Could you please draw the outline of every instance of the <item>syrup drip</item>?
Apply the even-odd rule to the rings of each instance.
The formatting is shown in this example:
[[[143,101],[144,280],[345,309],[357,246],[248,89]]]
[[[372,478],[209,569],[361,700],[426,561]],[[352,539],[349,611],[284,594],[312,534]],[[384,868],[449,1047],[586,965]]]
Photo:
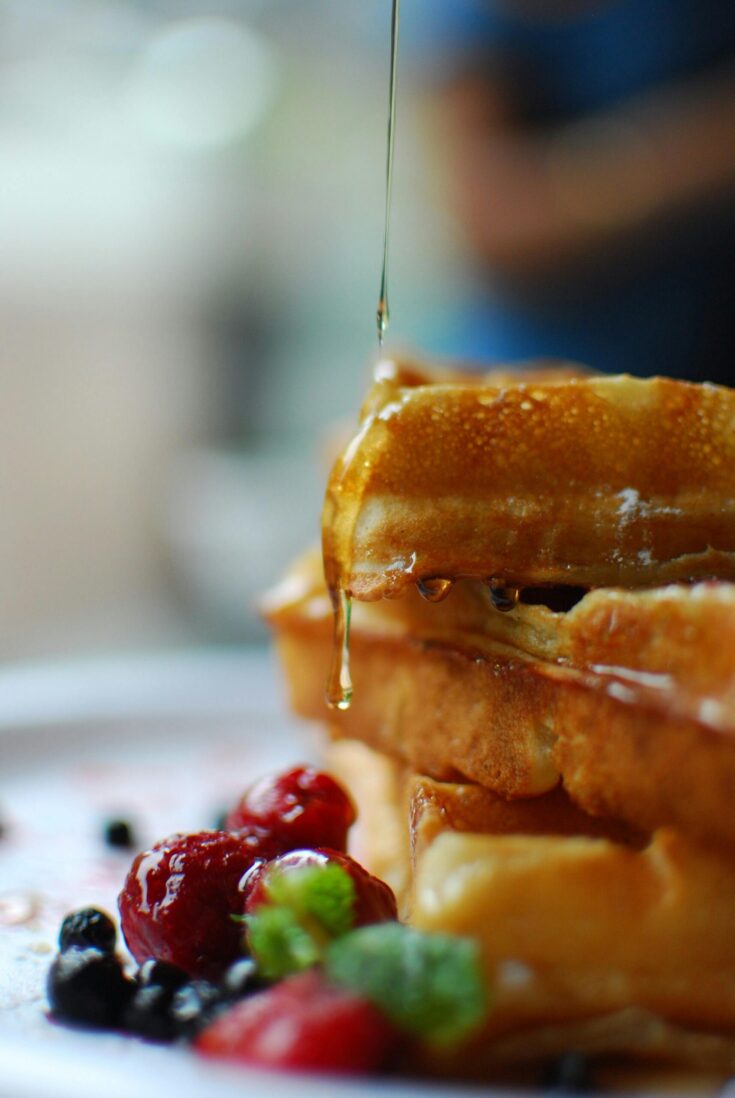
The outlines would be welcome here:
[[[400,0],[393,0],[391,23],[391,46],[389,88],[389,100],[386,175],[385,212],[382,270],[378,304],[376,315],[379,347],[382,348],[384,336],[389,324],[390,318],[388,295],[388,263],[390,220],[393,171],[395,120],[397,59],[400,13]]]
[[[518,604],[520,597],[520,588],[513,586],[506,586],[503,581],[495,578],[485,581],[490,593],[491,600],[494,608],[502,612],[507,612],[513,610]]]
[[[344,591],[340,591],[333,595],[334,617],[334,633],[332,651],[332,660],[327,683],[326,700],[329,707],[343,712],[350,707],[352,696],[352,682],[350,673],[349,642],[351,611],[351,601]]]
[[[379,347],[382,348],[383,340],[390,319],[388,297],[388,263],[395,124],[396,82],[400,11],[400,0],[392,0],[388,127],[387,142],[385,212],[382,269],[378,304],[376,314]],[[350,707],[353,689],[350,672],[349,645],[351,601],[343,590],[332,590],[332,600],[334,611],[334,634],[331,665],[327,684],[326,699],[330,708],[345,711]],[[448,587],[445,592],[433,596],[431,601],[438,601],[448,593]],[[452,581],[436,581],[450,585]]]
[[[419,579],[416,584],[417,589],[422,598],[432,603],[438,603],[444,600],[449,594],[454,584],[453,580],[448,578],[432,577],[431,578]]]

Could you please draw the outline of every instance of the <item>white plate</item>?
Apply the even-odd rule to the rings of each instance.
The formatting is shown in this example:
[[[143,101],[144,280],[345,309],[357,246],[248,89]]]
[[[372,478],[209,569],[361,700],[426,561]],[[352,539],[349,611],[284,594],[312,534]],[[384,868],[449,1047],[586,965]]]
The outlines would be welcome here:
[[[133,820],[144,845],[175,831],[211,826],[217,814],[261,773],[313,757],[314,751],[305,728],[285,713],[272,663],[265,653],[255,651],[212,655],[193,655],[124,662],[13,670],[0,673],[0,812],[8,830],[0,844],[0,1097],[5,1098],[165,1098],[309,1097],[319,1095],[411,1098],[419,1094],[467,1094],[468,1090],[390,1081],[358,1083],[221,1068],[199,1061],[188,1049],[156,1046],[117,1035],[74,1032],[47,1021],[44,986],[61,918],[68,910],[94,903],[115,912],[115,899],[131,856],[107,850],[99,836],[103,819],[117,813]]]

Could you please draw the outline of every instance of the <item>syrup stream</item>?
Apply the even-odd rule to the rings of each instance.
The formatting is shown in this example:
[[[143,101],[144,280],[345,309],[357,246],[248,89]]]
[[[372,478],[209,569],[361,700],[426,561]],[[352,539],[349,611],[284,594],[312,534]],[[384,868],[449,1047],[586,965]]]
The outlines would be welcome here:
[[[392,0],[388,128],[387,143],[385,208],[382,269],[378,304],[376,314],[379,349],[382,348],[384,335],[389,325],[388,280],[388,264],[395,128],[396,82],[400,11],[400,0]],[[336,587],[330,591],[334,612],[334,633],[331,665],[327,684],[326,699],[330,708],[344,711],[350,707],[352,696],[352,686],[349,658],[349,641],[351,610],[351,600],[343,589]]]
[[[329,707],[342,711],[347,710],[351,704],[352,694],[352,685],[349,656],[349,641],[351,610],[351,601],[344,591],[333,592],[334,628],[331,663],[327,684],[326,699]]]
[[[376,315],[379,347],[382,348],[384,336],[389,324],[390,318],[388,295],[388,262],[391,204],[393,172],[396,101],[396,82],[400,11],[400,0],[392,0],[390,69],[389,84],[389,101],[386,172],[385,213],[382,270],[378,304]]]
[[[376,314],[378,343],[381,350],[390,319],[388,296],[388,263],[394,151],[397,61],[400,17],[400,0],[392,0],[388,127],[387,140],[385,207],[382,267],[379,297]],[[331,664],[327,683],[326,700],[330,708],[344,711],[350,707],[352,696],[352,686],[349,657],[349,641],[351,610],[351,600],[343,589],[336,587],[330,591],[334,613],[334,632]],[[438,602],[448,591],[424,595]]]

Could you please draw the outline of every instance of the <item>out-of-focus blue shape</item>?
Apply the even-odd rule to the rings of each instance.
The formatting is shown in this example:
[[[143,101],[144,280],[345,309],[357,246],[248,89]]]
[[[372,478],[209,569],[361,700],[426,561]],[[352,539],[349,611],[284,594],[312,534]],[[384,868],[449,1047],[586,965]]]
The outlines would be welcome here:
[[[623,262],[600,255],[593,271],[583,276],[562,267],[533,285],[502,286],[489,270],[480,275],[475,294],[468,298],[431,344],[431,349],[488,360],[514,360],[539,355],[569,357],[606,370],[732,381],[735,328],[733,253],[735,246],[735,209],[721,201],[627,251]],[[513,78],[512,95],[519,128],[527,132],[573,122],[619,106],[654,89],[679,84],[735,62],[735,4],[728,0],[608,0],[596,3],[525,4],[499,0],[403,0],[402,54],[440,78],[471,65],[492,73],[498,61]]]

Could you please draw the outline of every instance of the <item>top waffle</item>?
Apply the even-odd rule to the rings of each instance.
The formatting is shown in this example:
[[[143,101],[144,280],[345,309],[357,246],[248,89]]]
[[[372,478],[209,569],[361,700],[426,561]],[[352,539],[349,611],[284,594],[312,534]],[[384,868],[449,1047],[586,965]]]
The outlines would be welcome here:
[[[383,363],[363,409],[360,430],[336,464],[329,481],[323,520],[323,543],[327,583],[362,601],[392,595],[420,579],[461,576],[496,580],[514,586],[558,584],[637,587],[711,577],[735,579],[735,392],[721,387],[654,378],[583,376],[570,369],[515,375],[447,375]]]

